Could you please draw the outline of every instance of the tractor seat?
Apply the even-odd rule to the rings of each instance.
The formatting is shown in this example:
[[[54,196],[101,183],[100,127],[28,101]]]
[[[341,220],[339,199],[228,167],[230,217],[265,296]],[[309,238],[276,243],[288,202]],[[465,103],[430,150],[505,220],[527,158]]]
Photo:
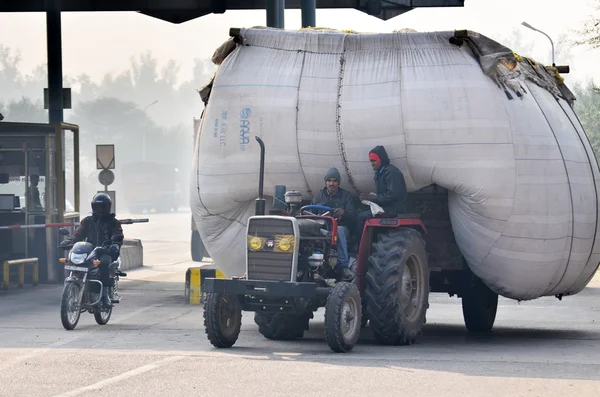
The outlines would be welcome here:
[[[300,232],[300,237],[323,237],[321,230],[322,222],[312,219],[303,219],[301,218],[297,220]]]

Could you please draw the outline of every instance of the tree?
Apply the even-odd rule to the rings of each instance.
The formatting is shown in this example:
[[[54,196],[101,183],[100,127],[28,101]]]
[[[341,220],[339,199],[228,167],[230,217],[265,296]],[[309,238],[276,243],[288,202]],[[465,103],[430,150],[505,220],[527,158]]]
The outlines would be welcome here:
[[[600,0],[597,0],[596,9],[597,15],[593,16],[588,20],[585,23],[582,29],[578,30],[577,32],[580,37],[579,39],[575,41],[575,44],[580,45],[584,45],[589,46],[592,48],[600,48]]]
[[[0,45],[0,86],[2,90],[2,100],[9,101],[19,98],[29,98],[35,101],[43,99],[43,89],[47,84],[47,75],[45,66],[41,65],[35,68],[31,74],[27,75],[22,74],[20,65],[21,59],[20,51],[13,52],[10,48]]]
[[[11,101],[4,109],[0,111],[4,115],[7,122],[22,122],[43,123],[47,122],[48,116],[47,111],[43,109],[43,103],[39,99],[34,103],[28,98],[23,97],[17,101]]]
[[[596,157],[600,162],[600,91],[591,80],[585,86],[575,85],[573,90],[577,99],[575,102],[575,110],[579,118],[584,129],[590,140],[591,145],[594,151]]]

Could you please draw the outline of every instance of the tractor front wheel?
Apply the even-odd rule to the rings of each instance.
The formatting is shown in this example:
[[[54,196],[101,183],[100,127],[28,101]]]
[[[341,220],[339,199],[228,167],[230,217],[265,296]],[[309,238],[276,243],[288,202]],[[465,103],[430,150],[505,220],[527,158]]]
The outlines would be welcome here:
[[[330,292],[326,303],[325,318],[325,331],[326,339],[332,351],[339,353],[343,353],[351,351],[358,341],[361,329],[361,315],[362,313],[360,293],[356,285],[348,282],[341,282],[336,284]]]
[[[238,297],[219,293],[207,293],[204,305],[204,323],[207,336],[211,344],[218,348],[229,348],[233,346],[237,340],[240,332],[242,319],[242,311],[240,302]]]

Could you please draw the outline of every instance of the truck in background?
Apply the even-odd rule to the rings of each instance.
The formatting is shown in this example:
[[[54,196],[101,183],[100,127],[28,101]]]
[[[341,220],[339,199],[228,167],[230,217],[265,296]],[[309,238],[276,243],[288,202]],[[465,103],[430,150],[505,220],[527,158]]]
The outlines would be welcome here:
[[[123,184],[123,198],[130,213],[137,214],[147,211],[164,212],[177,211],[182,203],[181,185],[182,183],[176,164],[148,161],[126,163],[122,166],[121,173]]]
[[[192,215],[190,215],[191,221],[191,252],[192,260],[197,262],[201,262],[205,258],[211,258],[203,243],[195,222]],[[193,148],[195,148],[199,137],[200,126],[202,118],[193,118],[193,141],[194,143]]]

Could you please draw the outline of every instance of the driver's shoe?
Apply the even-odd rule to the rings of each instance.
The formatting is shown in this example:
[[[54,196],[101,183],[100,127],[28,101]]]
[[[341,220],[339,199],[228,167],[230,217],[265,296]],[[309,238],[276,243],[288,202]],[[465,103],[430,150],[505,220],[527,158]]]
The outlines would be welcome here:
[[[102,299],[101,301],[104,306],[109,307],[111,306],[111,300],[109,296],[109,292],[108,289],[104,288],[102,294]]]

